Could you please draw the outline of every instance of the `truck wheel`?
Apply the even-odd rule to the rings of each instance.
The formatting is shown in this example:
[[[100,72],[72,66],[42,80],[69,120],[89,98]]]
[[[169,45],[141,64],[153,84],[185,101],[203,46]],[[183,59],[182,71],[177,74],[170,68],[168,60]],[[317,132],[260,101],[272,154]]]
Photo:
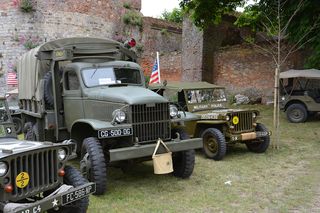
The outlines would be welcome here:
[[[15,127],[15,130],[17,134],[21,134],[22,132],[22,122],[21,118],[16,117],[12,117],[13,122]]]
[[[287,117],[288,120],[293,123],[298,123],[305,122],[308,116],[307,109],[301,104],[291,104],[287,109],[286,113]]]
[[[52,107],[54,106],[54,100],[52,86],[52,76],[51,72],[47,72],[44,77],[43,80],[44,78],[44,97],[46,104],[47,104]]]
[[[203,132],[201,137],[203,138],[203,150],[206,156],[207,157],[211,159],[217,160],[221,160],[226,154],[226,143],[225,138],[221,131],[219,129],[213,128],[208,128]]]
[[[173,175],[177,177],[185,179],[186,178],[190,177],[193,172],[195,161],[195,151],[193,150],[188,150],[184,151],[178,152],[173,153]],[[181,140],[188,139],[189,137],[187,133],[184,130],[180,129],[177,129],[173,130],[173,136],[175,133],[179,133],[180,137]]]
[[[256,153],[262,153],[266,151],[269,146],[270,142],[270,136],[268,135],[269,136],[262,137],[255,140],[246,142],[246,145],[248,149],[249,150]],[[258,123],[255,129],[257,131],[268,131],[268,129],[262,124]]]
[[[89,200],[88,197],[85,197],[81,199],[62,207],[62,206],[57,210],[52,209],[47,212],[50,213],[86,213],[89,204]],[[71,185],[75,187],[81,186],[89,182],[84,178],[83,178],[81,174],[78,170],[73,167],[67,165],[64,169],[65,170],[64,183],[64,184]]]
[[[95,195],[99,195],[103,194],[106,190],[106,183],[107,179],[106,172],[106,163],[102,147],[98,139],[93,137],[89,137],[89,138],[84,139],[81,150],[81,154],[80,169],[83,176],[90,181],[96,183],[96,190]]]

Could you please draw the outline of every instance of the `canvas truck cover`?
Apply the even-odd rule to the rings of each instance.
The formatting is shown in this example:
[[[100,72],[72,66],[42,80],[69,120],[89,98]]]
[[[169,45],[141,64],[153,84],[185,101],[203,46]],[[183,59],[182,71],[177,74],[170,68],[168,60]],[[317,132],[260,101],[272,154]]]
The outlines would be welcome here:
[[[19,99],[31,99],[39,101],[41,100],[43,89],[43,75],[50,70],[50,61],[53,60],[53,51],[61,49],[66,49],[72,51],[72,60],[80,60],[83,58],[91,58],[95,59],[100,57],[109,58],[112,60],[125,60],[128,58],[135,59],[136,57],[133,51],[124,48],[121,43],[108,39],[97,38],[81,37],[77,37],[73,38],[65,38],[52,41],[45,43],[38,47],[29,51],[22,56],[17,65],[19,82]]]
[[[292,70],[294,69],[283,72],[280,73],[280,79],[293,78],[301,78],[316,79],[320,79],[320,70],[315,69],[297,70]]]

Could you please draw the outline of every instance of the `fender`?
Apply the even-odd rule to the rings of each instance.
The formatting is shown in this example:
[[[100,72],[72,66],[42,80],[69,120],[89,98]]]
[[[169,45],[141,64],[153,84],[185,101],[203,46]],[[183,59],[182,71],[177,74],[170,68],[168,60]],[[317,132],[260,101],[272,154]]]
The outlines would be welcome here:
[[[133,135],[132,125],[130,124],[119,124],[93,119],[79,119],[75,121],[74,121],[72,125],[71,131],[71,135],[80,134],[75,132],[77,128],[79,130],[83,132],[79,132],[81,134],[85,133],[82,131],[89,132],[88,126],[89,127],[95,132],[97,138],[101,139],[106,138],[129,136]],[[79,128],[79,126],[83,127],[84,128]]]

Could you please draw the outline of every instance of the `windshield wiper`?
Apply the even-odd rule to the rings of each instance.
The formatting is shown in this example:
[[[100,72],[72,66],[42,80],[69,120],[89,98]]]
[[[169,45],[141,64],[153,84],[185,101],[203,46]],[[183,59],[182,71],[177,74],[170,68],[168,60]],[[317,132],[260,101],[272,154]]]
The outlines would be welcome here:
[[[98,69],[98,66],[94,71],[90,78],[91,79],[92,79]]]

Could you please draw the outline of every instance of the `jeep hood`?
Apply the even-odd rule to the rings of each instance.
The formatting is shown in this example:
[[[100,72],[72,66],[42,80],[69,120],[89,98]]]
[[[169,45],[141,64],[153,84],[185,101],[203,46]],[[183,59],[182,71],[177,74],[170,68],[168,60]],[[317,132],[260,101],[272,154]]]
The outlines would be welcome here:
[[[213,110],[208,110],[196,111],[193,113],[201,115],[206,114],[218,114],[225,115],[229,113],[243,112],[247,112],[252,111],[252,112],[255,110],[241,109],[211,109]]]
[[[41,142],[25,141],[19,140],[15,138],[0,138],[0,157],[4,157],[10,155],[21,153],[28,151],[35,150],[41,148],[53,147],[56,144],[49,142]]]
[[[115,87],[104,87],[92,88],[88,89],[84,92],[85,94],[89,99],[106,101],[124,103],[132,105],[133,104],[157,103],[161,103],[168,102],[166,99],[159,95],[147,89],[142,87],[132,86],[117,86]]]

